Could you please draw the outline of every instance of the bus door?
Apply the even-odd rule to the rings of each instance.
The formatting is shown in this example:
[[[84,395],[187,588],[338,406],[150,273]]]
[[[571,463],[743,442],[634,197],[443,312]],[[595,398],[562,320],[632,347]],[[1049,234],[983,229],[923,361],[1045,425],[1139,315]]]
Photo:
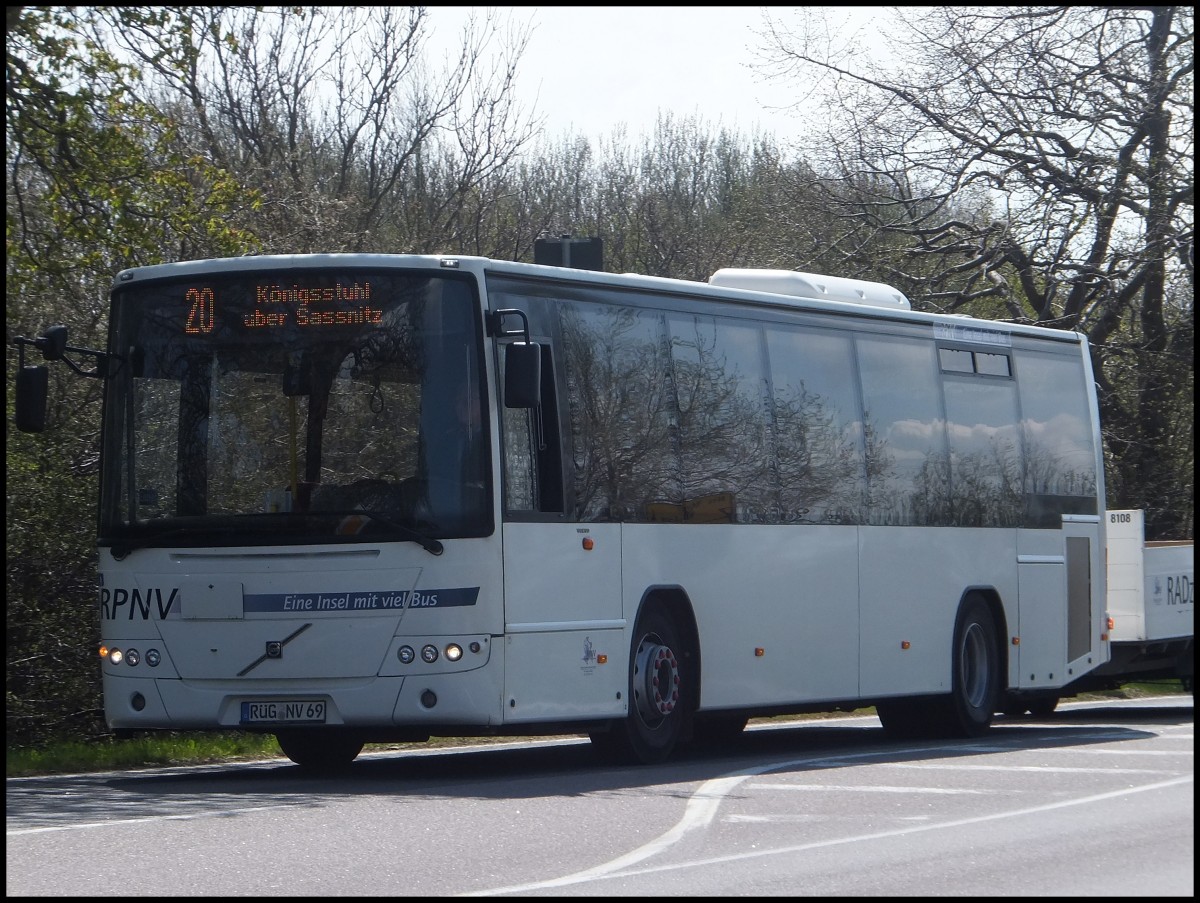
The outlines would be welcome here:
[[[558,398],[549,338],[533,336],[542,348],[540,405],[535,408],[506,408],[503,397],[497,399],[501,426],[502,506],[505,618],[505,680],[504,713],[507,722],[618,716],[625,714],[629,641],[622,615],[621,580],[621,523],[571,523],[564,509],[563,463]]]

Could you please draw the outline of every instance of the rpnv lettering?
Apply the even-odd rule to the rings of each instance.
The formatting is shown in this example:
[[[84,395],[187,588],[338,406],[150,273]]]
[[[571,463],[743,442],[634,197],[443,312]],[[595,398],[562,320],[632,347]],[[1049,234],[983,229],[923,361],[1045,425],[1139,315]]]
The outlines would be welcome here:
[[[164,603],[164,594],[161,588],[149,588],[144,592],[136,588],[132,590],[102,587],[99,591],[99,602],[102,620],[115,620],[123,617],[127,620],[147,620],[154,618],[161,620],[166,618],[174,606],[179,594],[179,588],[172,588]]]

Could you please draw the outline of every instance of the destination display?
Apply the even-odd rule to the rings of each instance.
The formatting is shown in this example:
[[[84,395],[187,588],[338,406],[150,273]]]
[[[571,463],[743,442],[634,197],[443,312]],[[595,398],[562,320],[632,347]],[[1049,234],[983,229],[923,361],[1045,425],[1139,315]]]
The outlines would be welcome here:
[[[184,290],[185,311],[184,334],[203,337],[222,327],[230,327],[261,331],[316,327],[359,327],[383,324],[383,309],[372,302],[372,280],[332,280],[315,278],[310,282],[293,282],[286,284],[270,281],[227,287],[217,283],[186,286]]]

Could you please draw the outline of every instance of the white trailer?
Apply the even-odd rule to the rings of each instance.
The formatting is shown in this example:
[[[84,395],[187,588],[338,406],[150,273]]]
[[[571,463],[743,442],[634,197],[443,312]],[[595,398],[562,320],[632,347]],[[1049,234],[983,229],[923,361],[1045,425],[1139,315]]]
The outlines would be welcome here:
[[[1194,541],[1144,541],[1144,513],[1139,510],[1111,510],[1107,512],[1107,613],[1111,660],[1088,675],[1090,684],[1110,685],[1145,679],[1178,678],[1191,690],[1194,670]]]

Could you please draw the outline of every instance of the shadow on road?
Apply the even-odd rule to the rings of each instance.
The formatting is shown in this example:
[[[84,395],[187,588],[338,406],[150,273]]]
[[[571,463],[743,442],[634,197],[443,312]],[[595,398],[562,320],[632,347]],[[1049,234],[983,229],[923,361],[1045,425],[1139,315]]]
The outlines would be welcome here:
[[[610,793],[674,784],[689,785],[751,769],[784,774],[858,765],[866,761],[907,763],[1008,751],[1048,749],[1141,740],[1157,735],[1159,727],[1193,723],[1191,705],[1117,706],[1098,704],[1069,706],[1044,719],[998,717],[987,736],[971,740],[897,741],[887,738],[875,717],[756,723],[741,734],[715,745],[687,745],[663,765],[618,767],[601,763],[587,739],[549,739],[531,747],[506,744],[435,749],[416,746],[362,756],[344,773],[334,777],[311,777],[285,759],[129,773],[9,780],[6,794],[9,828],[202,814],[279,806],[320,806],[330,799],[347,795],[426,799],[524,799],[550,795],[575,796]]]

